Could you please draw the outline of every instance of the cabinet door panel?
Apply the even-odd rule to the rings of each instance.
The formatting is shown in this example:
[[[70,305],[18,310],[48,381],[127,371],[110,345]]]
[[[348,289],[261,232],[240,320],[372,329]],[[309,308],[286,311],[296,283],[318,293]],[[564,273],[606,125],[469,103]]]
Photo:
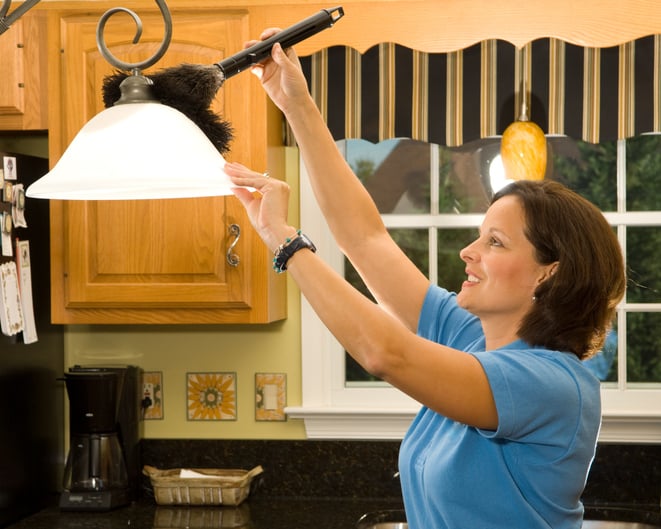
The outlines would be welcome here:
[[[0,41],[0,68],[3,78],[0,84],[0,114],[23,114],[25,106],[23,84],[25,66],[24,61],[22,29],[22,25],[19,21]]]
[[[47,87],[46,18],[40,13],[33,11],[26,14],[14,23],[0,38],[0,130],[43,130],[48,127],[47,116]]]
[[[211,199],[188,199],[161,201],[72,202],[67,204],[68,232],[68,307],[112,306],[131,307],[218,307],[231,306],[247,308],[249,292],[244,284],[244,270],[248,261],[241,239],[233,251],[243,258],[243,266],[231,267],[226,262],[225,251],[231,243],[227,227],[229,222],[225,214],[223,197]]]

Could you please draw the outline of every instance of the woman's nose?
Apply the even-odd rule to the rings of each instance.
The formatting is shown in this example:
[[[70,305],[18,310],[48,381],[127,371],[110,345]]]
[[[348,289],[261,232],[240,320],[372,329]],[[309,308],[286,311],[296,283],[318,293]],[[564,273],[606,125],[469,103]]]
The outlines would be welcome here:
[[[461,249],[459,253],[460,258],[465,262],[472,262],[476,260],[476,253],[474,250],[474,244],[476,243],[472,243]]]

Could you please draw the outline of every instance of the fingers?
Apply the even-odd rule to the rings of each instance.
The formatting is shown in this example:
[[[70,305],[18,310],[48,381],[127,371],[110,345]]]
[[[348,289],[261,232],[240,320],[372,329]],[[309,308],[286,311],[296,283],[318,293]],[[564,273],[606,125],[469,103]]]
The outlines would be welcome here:
[[[225,164],[224,171],[230,178],[234,184],[245,187],[251,187],[260,191],[263,191],[264,187],[271,182],[270,176],[268,172],[260,173],[256,172],[237,162],[229,162]]]
[[[268,28],[264,29],[260,35],[260,40],[265,40],[270,37],[282,31],[282,29],[277,27],[270,27],[272,28]]]
[[[274,27],[263,30],[258,39],[249,40],[244,43],[244,49],[248,48],[280,32],[281,28]]]
[[[247,209],[254,199],[253,193],[249,190],[245,188],[240,187],[236,187],[231,189],[232,192]]]
[[[297,55],[293,48],[283,49],[280,43],[275,42],[272,47],[271,54],[271,58],[280,68],[285,68],[291,65],[300,67],[300,63]],[[262,62],[252,65],[250,70],[258,79],[262,80],[264,74],[264,70],[268,62],[268,59]]]

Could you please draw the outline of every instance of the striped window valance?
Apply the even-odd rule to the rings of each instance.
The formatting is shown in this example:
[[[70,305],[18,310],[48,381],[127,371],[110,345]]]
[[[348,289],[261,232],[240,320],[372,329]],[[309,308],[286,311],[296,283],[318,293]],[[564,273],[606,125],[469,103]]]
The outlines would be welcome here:
[[[508,125],[518,117],[524,94],[529,105],[529,116],[548,134],[561,134],[593,143],[629,137],[643,133],[661,131],[661,35],[642,38],[610,48],[590,48],[577,46],[552,38],[539,39],[521,48],[500,40],[483,41],[465,49],[448,53],[428,53],[416,51],[397,44],[382,43],[361,54],[349,47],[334,46],[300,59],[312,93],[335,139],[361,138],[373,142],[394,138],[409,138],[453,147],[477,139],[501,134]]]

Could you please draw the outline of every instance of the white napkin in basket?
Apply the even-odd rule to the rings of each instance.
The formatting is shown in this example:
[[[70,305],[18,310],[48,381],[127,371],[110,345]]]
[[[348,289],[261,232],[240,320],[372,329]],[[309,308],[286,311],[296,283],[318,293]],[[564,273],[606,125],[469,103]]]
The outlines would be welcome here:
[[[183,478],[212,478],[217,476],[213,476],[206,474],[205,474],[188,469],[181,469],[180,472],[180,477]]]

